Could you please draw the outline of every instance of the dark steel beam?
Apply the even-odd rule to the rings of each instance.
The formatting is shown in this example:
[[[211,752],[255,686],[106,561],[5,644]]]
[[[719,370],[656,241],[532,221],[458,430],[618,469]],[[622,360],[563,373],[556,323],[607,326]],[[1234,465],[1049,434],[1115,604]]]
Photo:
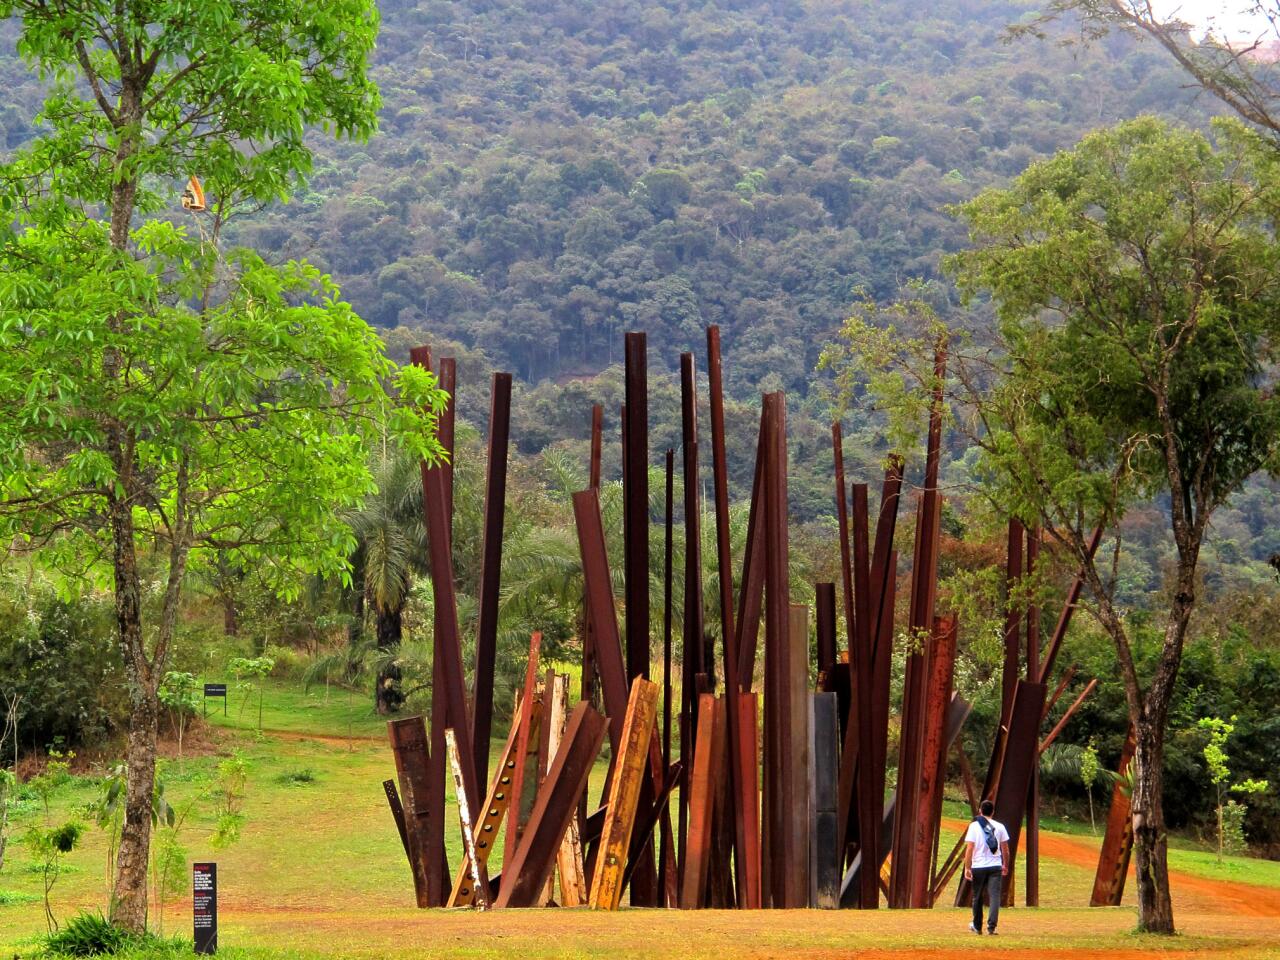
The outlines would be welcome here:
[[[493,691],[496,659],[498,616],[507,475],[512,380],[511,373],[497,372],[492,379],[481,571],[478,610],[476,656],[472,693],[473,715],[473,743],[476,775],[480,783],[487,783],[492,729]]]

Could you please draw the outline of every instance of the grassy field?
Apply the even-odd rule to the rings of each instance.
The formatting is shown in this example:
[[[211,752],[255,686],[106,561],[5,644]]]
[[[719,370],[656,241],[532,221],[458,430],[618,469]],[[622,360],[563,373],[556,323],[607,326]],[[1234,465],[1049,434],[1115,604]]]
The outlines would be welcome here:
[[[180,838],[191,859],[218,861],[222,955],[247,958],[422,957],[582,957],[869,956],[964,956],[979,947],[1011,956],[1197,954],[1279,958],[1280,865],[1187,850],[1173,852],[1174,889],[1182,935],[1171,942],[1137,937],[1133,909],[1087,910],[1098,841],[1094,837],[1045,832],[1041,910],[1010,910],[997,940],[977,941],[965,932],[967,914],[954,908],[896,913],[622,911],[614,916],[562,910],[516,911],[498,914],[415,910],[409,871],[383,795],[381,780],[395,776],[382,722],[370,714],[366,699],[319,687],[306,694],[295,684],[268,682],[263,691],[263,735],[257,735],[256,699],[240,711],[240,693],[233,691],[227,717],[213,711],[208,728],[191,738],[200,755],[164,762],[166,796],[187,817]],[[23,844],[13,844],[0,878],[0,948],[4,955],[29,956],[44,928],[41,876]],[[106,890],[106,834],[90,825],[80,847],[70,854],[50,897],[56,917],[103,906]],[[241,839],[224,850],[211,847],[218,763],[235,750],[249,763]],[[77,816],[86,821],[99,785],[89,778],[74,778],[52,796],[49,823]],[[189,893],[170,897],[163,910],[163,932],[190,937]],[[27,801],[15,835],[46,816],[38,802]],[[961,809],[950,809],[946,830],[959,831]],[[458,841],[454,838],[450,862],[458,863]],[[597,764],[596,792],[604,765]]]

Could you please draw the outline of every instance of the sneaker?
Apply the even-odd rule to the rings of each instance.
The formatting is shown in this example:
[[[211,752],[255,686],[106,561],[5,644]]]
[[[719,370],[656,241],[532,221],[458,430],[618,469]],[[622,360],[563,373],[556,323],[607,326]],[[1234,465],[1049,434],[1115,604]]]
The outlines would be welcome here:
[[[969,931],[977,935],[981,935],[981,929],[977,927],[971,922],[968,927]]]
[[[987,934],[993,936],[998,935],[996,930],[994,929],[988,929]]]

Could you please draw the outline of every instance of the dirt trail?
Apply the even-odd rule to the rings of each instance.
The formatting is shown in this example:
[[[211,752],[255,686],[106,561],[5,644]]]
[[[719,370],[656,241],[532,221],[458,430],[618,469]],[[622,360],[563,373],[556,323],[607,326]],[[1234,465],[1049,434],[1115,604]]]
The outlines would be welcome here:
[[[1195,901],[1192,905],[1214,912],[1244,916],[1280,918],[1280,889],[1232,881],[1210,879],[1171,869],[1170,880],[1175,896]],[[1098,848],[1090,843],[1066,836],[1042,833],[1040,837],[1040,852],[1042,857],[1060,861],[1094,872],[1098,862]],[[946,820],[943,827],[961,831],[966,825],[959,821]],[[1131,866],[1125,893],[1132,897],[1133,870]]]

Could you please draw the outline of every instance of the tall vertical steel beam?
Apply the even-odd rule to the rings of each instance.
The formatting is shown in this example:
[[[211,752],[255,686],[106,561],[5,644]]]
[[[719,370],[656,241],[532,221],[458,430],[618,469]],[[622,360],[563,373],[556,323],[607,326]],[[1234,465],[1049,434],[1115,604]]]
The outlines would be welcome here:
[[[1026,813],[1025,900],[1027,907],[1039,906],[1039,762],[1032,767]],[[1027,680],[1036,681],[1040,680],[1040,607],[1032,601],[1027,607],[1026,652]],[[1039,553],[1040,537],[1039,528],[1027,529],[1026,560],[1027,578],[1034,578]]]
[[[638,676],[648,679],[650,610],[649,603],[649,564],[648,421],[646,334],[630,331],[625,339],[624,517],[625,630],[628,681]]]
[[[846,488],[841,425],[838,421],[831,423],[835,481],[835,489],[841,568],[843,608],[845,617],[850,670],[855,669],[855,633],[855,600],[854,579],[849,526],[848,503]]]
[[[663,616],[663,651],[662,716],[661,737],[663,766],[669,768],[672,762],[672,695],[673,556],[674,451],[668,448],[665,459],[664,563],[663,570],[664,597]],[[670,884],[675,885],[675,878],[668,875],[674,859],[668,809],[664,810],[663,824],[664,828],[660,836],[661,846],[658,868],[659,872],[658,885],[665,898]]]
[[[951,702],[956,656],[957,623],[954,616],[935,618],[927,663],[926,694],[924,701],[920,763],[919,798],[916,805],[915,834],[912,853],[914,859],[909,905],[914,908],[932,908],[932,861],[938,840],[946,765],[946,719]]]
[[[697,398],[693,353],[686,352],[680,355],[681,382],[683,497],[685,536],[684,623],[684,682],[691,687],[696,674],[706,674],[714,681],[714,662],[706,654],[702,578],[702,566],[698,464]]]
[[[1009,714],[1012,708],[1013,694],[1019,674],[1022,618],[1016,598],[1019,581],[1022,575],[1023,526],[1015,517],[1008,520],[1006,575],[1007,593],[1006,614],[1004,632],[1004,662],[1002,676],[1000,726],[1007,728]]]
[[[432,696],[429,729],[430,751],[422,801],[426,812],[423,830],[423,842],[426,849],[425,862],[425,898],[428,906],[443,906],[447,898],[448,871],[444,838],[445,792],[446,779],[444,731],[449,724],[447,701],[444,696]],[[432,690],[442,691],[445,687],[442,644],[434,644],[432,659]],[[447,429],[448,413],[453,401],[451,392],[438,429],[440,442],[452,460],[452,440]],[[410,352],[410,362],[431,372],[432,362],[430,347],[413,347]],[[434,612],[433,636],[440,636],[443,611],[437,607]],[[424,463],[421,470],[424,505],[428,496],[428,466]]]
[[[816,609],[816,641],[817,663],[819,678],[826,677],[826,691],[834,693],[834,673],[837,664],[836,643],[836,618],[835,585],[829,582],[820,582],[815,585]]]
[[[511,373],[497,372],[492,379],[482,553],[475,667],[472,696],[473,710],[473,741],[476,775],[480,783],[487,783],[492,724],[494,675],[495,671],[501,565],[507,476],[512,378]]]
[[[739,649],[733,582],[721,347],[719,327],[713,325],[707,329],[708,385],[711,426],[712,461],[723,663],[726,703],[726,736],[729,752],[728,774],[730,803],[734,824],[734,868],[738,907],[746,909],[758,908],[759,902],[758,837],[748,838],[748,831],[754,829],[754,810],[758,800],[754,791],[755,773],[744,769],[741,724]],[[747,789],[748,777],[753,785],[749,796]]]

